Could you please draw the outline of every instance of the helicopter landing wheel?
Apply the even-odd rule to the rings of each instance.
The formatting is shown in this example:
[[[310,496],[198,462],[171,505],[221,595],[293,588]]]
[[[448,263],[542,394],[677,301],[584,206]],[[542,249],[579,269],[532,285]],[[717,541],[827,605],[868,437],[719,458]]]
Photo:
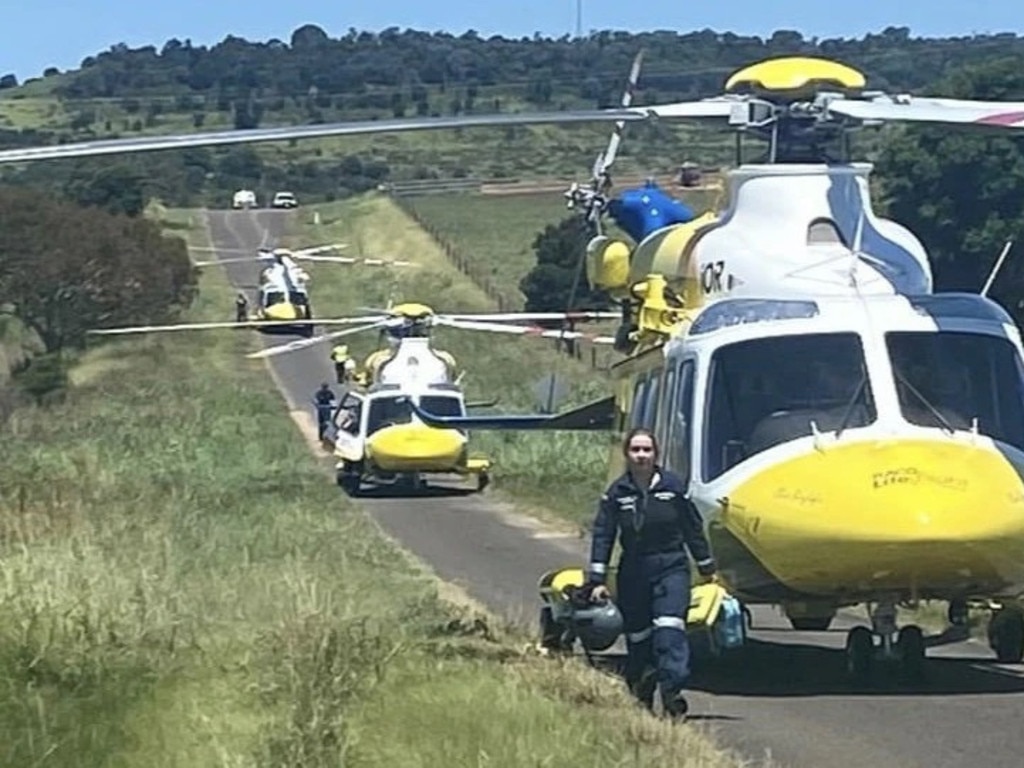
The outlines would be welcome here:
[[[480,472],[477,477],[477,492],[482,493],[486,489],[490,482],[489,478],[489,474],[486,472]]]
[[[903,673],[909,681],[920,682],[924,677],[926,654],[926,646],[923,632],[919,626],[909,625],[899,629],[896,642],[896,649]]]
[[[846,664],[847,672],[851,678],[858,682],[865,682],[870,679],[874,664],[874,657],[875,651],[873,634],[870,629],[864,626],[856,626],[849,632],[846,644]]]
[[[1024,658],[1024,612],[1017,608],[1003,608],[996,611],[991,617],[988,632],[989,645],[995,651],[998,662],[1003,663],[1020,663]]]

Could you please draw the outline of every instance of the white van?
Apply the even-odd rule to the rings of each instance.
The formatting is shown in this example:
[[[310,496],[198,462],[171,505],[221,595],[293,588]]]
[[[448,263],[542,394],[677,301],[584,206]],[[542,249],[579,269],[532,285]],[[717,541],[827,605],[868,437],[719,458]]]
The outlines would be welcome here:
[[[257,206],[257,201],[255,193],[251,190],[242,189],[235,192],[233,199],[232,206],[234,209],[253,208]]]

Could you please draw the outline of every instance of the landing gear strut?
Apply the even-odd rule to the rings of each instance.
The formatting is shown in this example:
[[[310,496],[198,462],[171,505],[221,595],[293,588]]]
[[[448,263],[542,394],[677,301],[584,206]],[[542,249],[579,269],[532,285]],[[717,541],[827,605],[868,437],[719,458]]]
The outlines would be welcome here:
[[[926,654],[926,647],[922,630],[917,626],[909,625],[897,630],[895,603],[879,603],[870,612],[872,627],[860,626],[853,628],[848,635],[846,646],[847,672],[854,680],[863,681],[869,679],[878,663],[894,662],[899,664],[901,670],[908,679],[916,681],[923,677]],[[880,643],[875,644],[876,637]]]

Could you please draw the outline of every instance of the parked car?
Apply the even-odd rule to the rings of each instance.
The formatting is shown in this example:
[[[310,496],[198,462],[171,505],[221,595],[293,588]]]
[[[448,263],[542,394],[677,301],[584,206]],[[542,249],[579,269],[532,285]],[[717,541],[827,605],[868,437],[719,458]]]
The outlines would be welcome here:
[[[295,208],[299,205],[296,198],[292,192],[284,191],[280,191],[275,194],[272,200],[271,207],[276,208]]]

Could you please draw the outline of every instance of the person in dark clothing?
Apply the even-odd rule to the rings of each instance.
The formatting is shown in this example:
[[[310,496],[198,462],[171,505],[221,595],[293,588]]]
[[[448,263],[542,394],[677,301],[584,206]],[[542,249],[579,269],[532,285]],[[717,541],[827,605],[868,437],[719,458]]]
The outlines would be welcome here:
[[[319,439],[323,440],[325,434],[326,428],[330,421],[334,407],[335,395],[329,387],[328,383],[324,382],[314,394],[314,402],[317,410]]]
[[[235,308],[236,306],[236,322],[245,322],[248,318],[248,303],[247,299],[243,293],[238,293],[236,297]]]
[[[627,465],[626,472],[614,481],[602,496],[594,523],[588,579],[593,601],[608,599],[609,592],[605,583],[608,563],[617,536],[622,548],[617,577],[617,604],[622,614],[627,643],[626,681],[633,694],[651,709],[656,687],[660,689],[666,715],[684,718],[688,707],[682,691],[689,676],[689,646],[684,624],[690,601],[690,566],[686,548],[691,552],[699,575],[709,581],[717,571],[699,512],[686,495],[687,490],[681,477],[658,466],[658,447],[651,431],[639,428],[629,432],[623,444]],[[653,659],[655,668],[653,676],[649,669]]]

